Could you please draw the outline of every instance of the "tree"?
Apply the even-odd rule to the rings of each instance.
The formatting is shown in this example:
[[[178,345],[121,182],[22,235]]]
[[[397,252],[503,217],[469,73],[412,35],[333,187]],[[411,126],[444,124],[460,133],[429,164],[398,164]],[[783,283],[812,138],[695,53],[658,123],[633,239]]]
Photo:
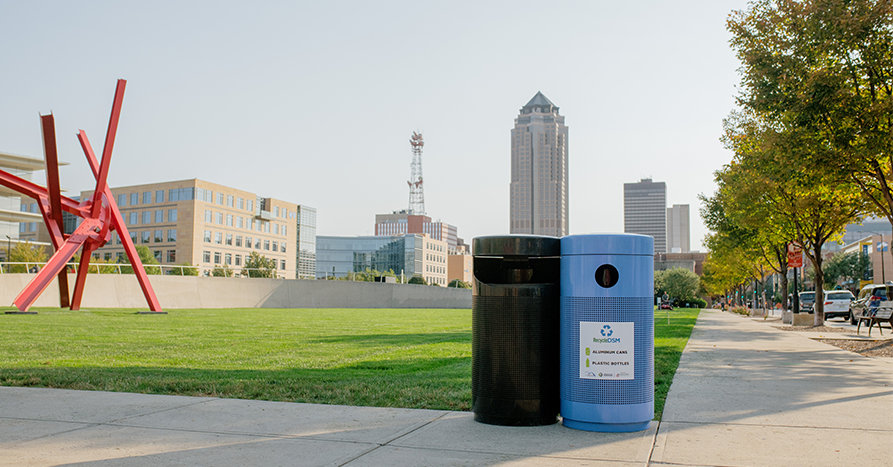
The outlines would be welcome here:
[[[276,267],[277,267],[276,260],[268,258],[255,252],[251,252],[249,256],[245,261],[245,265],[242,271],[242,274],[254,278],[277,278]]]
[[[424,277],[420,275],[414,275],[409,279],[408,284],[428,285],[428,284]]]
[[[18,243],[10,250],[8,262],[33,263],[45,263],[48,257],[47,253],[42,246],[37,246],[33,245],[29,242]],[[27,273],[29,268],[32,268],[36,265],[28,264],[19,264],[17,265],[10,265],[9,272],[16,273]]]
[[[889,0],[762,0],[751,3],[748,10],[735,12],[728,21],[732,45],[742,63],[739,103],[753,120],[761,123],[764,146],[774,149],[775,173],[788,172],[789,179],[778,195],[792,217],[801,244],[816,271],[816,326],[823,323],[822,287],[824,280],[821,247],[839,234],[839,221],[847,217],[854,206],[860,215],[867,206],[856,206],[851,197],[853,188],[877,212],[886,216],[893,226],[893,192],[890,185],[893,150],[893,73],[893,3]],[[805,189],[809,196],[800,196]]]
[[[234,272],[228,265],[224,264],[225,265],[215,265],[211,272],[211,276],[218,277],[234,277]]]
[[[665,292],[677,303],[684,302],[691,302],[695,301],[699,287],[699,277],[693,272],[687,269],[681,268],[675,268],[661,272],[661,290],[657,290],[658,294]]]
[[[472,287],[470,283],[457,279],[453,279],[453,280],[449,282],[448,287],[451,288],[458,288],[471,289]]]
[[[198,265],[193,266],[192,264],[186,261],[177,266],[184,266],[183,268],[175,267],[172,268],[168,271],[167,275],[188,276],[198,276],[199,274]]]
[[[141,245],[136,245],[135,248],[142,264],[147,275],[160,275],[161,271],[159,267],[144,267],[146,266],[158,265],[159,263],[153,255],[148,247]],[[122,264],[131,264],[127,255],[122,255],[117,258],[117,263]],[[133,270],[132,266],[122,266],[120,269],[123,274],[133,274]]]
[[[843,253],[839,252],[830,258],[824,269],[824,281],[826,285],[836,285],[838,281],[843,280],[843,281],[857,284],[866,274],[870,267],[870,261],[869,256],[856,252]]]

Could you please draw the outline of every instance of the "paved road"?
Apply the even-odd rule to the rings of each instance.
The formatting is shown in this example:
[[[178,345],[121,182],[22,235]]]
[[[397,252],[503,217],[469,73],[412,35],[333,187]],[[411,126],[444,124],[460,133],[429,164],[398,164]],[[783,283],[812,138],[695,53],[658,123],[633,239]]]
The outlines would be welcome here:
[[[868,466],[893,465],[890,442],[893,437],[893,359],[867,358],[813,341],[798,333],[780,331],[763,322],[706,309],[701,315],[682,360],[667,401],[663,421],[640,433],[614,434],[580,432],[558,425],[528,428],[497,427],[474,423],[471,413],[421,410],[333,406],[225,399],[0,387],[0,465],[73,465],[108,466],[179,465],[238,466],[250,465],[347,466],[610,466],[677,465],[702,466],[851,465]]]

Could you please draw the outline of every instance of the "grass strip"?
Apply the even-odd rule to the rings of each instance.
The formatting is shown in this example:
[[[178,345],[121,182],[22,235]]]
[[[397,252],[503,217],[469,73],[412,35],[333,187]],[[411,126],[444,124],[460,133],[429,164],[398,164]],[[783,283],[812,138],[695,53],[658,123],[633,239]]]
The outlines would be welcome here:
[[[167,315],[138,315],[132,310],[71,311],[41,308],[38,315],[0,315],[0,385],[233,398],[367,406],[460,410],[471,409],[471,311],[430,309],[252,309],[219,309],[173,310]],[[663,312],[655,314],[655,412],[658,420],[681,354],[699,310],[674,310],[668,326]]]

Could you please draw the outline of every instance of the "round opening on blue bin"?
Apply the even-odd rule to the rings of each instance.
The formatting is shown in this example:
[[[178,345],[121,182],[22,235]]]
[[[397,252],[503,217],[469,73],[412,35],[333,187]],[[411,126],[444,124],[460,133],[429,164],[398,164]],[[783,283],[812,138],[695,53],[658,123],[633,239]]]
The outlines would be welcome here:
[[[596,269],[595,279],[599,286],[606,288],[610,288],[617,284],[619,276],[617,269],[613,266],[609,264],[605,264]]]

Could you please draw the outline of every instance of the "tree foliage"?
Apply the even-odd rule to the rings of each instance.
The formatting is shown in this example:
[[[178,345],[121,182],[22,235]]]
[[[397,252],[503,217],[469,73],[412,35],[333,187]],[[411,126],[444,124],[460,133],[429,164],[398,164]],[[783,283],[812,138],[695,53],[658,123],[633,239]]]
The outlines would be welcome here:
[[[242,273],[243,275],[254,278],[276,278],[277,276],[276,270],[277,266],[275,259],[268,258],[255,252],[251,252],[249,256],[245,260],[245,264]]]
[[[43,246],[33,245],[29,242],[20,242],[13,247],[9,253],[9,262],[34,263],[42,263],[47,260],[48,255]],[[31,265],[10,265],[9,272],[16,273],[24,273],[28,272],[28,267],[34,267]]]
[[[453,288],[458,288],[471,289],[472,287],[470,283],[457,279],[453,279],[453,280],[449,282],[448,287]]]
[[[177,267],[172,267],[167,273],[168,275],[187,276],[199,276],[199,270],[198,265],[193,265],[187,261],[186,261],[176,266],[184,266],[183,268]]]
[[[146,267],[144,266],[158,265],[159,263],[153,255],[150,249],[143,245],[136,245],[135,248],[142,264],[143,264],[147,275],[160,275],[161,273],[160,268],[154,267]],[[131,265],[130,261],[127,255],[122,255],[117,258],[117,263]],[[133,274],[133,270],[132,266],[123,266],[120,268],[122,274]]]
[[[221,265],[215,265],[211,272],[211,276],[216,277],[234,277],[234,272],[232,268],[225,264]]]
[[[423,276],[419,275],[414,275],[409,279],[408,283],[411,284],[424,285],[428,285],[427,281],[426,280]]]
[[[693,272],[687,269],[681,268],[675,268],[667,270],[655,272],[655,289],[657,295],[662,295],[665,291],[676,303],[685,302],[694,302],[697,297],[699,286],[699,277]],[[656,286],[659,282],[661,287]]]
[[[839,281],[843,281],[858,284],[859,281],[865,278],[870,267],[870,259],[868,255],[864,255],[857,252],[839,252],[830,258],[824,269],[824,280],[826,285],[826,289],[831,289]]]

